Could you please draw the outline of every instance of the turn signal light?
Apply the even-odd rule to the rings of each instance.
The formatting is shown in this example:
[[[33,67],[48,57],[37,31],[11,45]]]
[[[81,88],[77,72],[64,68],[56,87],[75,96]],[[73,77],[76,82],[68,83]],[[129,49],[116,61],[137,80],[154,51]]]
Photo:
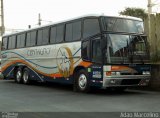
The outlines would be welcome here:
[[[121,75],[121,73],[119,72],[107,71],[106,74],[106,76],[111,76],[116,75],[114,76],[118,75]]]

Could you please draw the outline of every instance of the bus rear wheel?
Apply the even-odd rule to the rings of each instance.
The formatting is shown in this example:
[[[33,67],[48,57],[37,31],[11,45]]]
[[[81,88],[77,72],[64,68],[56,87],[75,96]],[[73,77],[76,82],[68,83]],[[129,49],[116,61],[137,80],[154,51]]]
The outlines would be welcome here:
[[[20,67],[16,69],[15,72],[15,82],[20,83],[22,83],[22,69]]]
[[[24,68],[23,71],[23,76],[22,77],[24,85],[25,84],[29,84],[30,83],[29,76],[29,72],[28,68]]]
[[[88,76],[87,72],[84,70],[79,70],[77,74],[76,73],[74,80],[75,78],[75,84],[74,82],[75,86],[74,84],[74,90],[80,92],[89,92],[90,90],[90,88]]]

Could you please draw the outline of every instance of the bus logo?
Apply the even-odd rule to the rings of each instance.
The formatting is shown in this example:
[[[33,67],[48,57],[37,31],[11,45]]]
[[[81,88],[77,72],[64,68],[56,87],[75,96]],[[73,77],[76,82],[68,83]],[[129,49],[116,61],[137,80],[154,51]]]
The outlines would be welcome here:
[[[68,77],[73,73],[73,58],[71,50],[67,47],[60,47],[57,53],[57,55],[56,59],[59,72],[63,75],[63,77],[67,78]]]

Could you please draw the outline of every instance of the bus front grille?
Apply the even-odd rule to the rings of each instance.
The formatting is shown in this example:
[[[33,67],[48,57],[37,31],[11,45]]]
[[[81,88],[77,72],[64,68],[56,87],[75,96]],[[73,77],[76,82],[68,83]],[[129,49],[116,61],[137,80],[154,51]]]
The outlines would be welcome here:
[[[121,75],[142,75],[142,73],[121,73]]]

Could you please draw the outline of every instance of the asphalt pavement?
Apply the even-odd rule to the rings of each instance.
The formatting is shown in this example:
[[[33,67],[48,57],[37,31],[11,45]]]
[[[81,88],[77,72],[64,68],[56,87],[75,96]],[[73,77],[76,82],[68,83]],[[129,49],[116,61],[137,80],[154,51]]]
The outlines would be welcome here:
[[[3,112],[62,112],[66,113],[69,112],[90,112],[94,113],[99,112],[160,112],[160,92],[149,91],[135,90],[126,90],[125,92],[119,93],[112,92],[108,92],[104,90],[94,90],[90,93],[81,93],[73,92],[72,90],[72,86],[69,86],[57,84],[49,84],[39,83],[31,85],[28,85],[18,84],[13,81],[4,80],[0,80],[0,111]]]

